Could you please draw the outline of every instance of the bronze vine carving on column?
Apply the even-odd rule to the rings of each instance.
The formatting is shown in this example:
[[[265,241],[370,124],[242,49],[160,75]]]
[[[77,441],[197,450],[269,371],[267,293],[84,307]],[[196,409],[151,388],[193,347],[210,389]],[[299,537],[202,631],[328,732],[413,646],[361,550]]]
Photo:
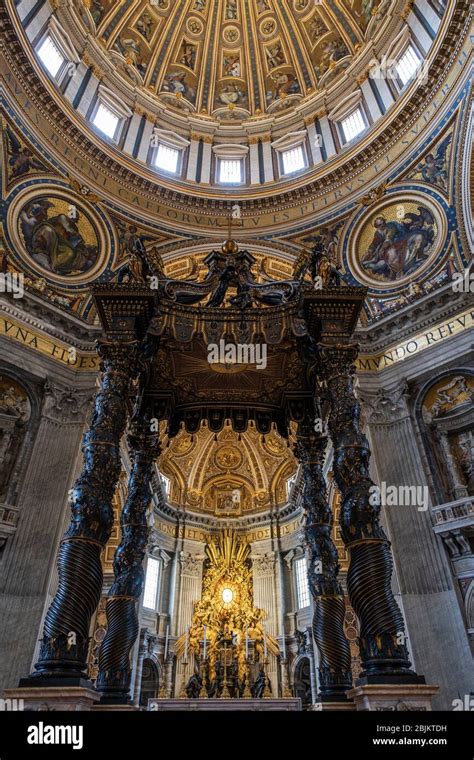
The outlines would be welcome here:
[[[102,701],[111,703],[128,702],[130,698],[129,691],[131,675],[130,660],[130,653],[137,637],[139,628],[137,606],[143,587],[144,577],[143,562],[145,555],[149,531],[147,520],[147,512],[151,499],[150,483],[153,466],[159,453],[158,435],[151,433],[149,425],[144,420],[140,426],[134,426],[128,440],[132,463],[128,489],[128,496],[121,515],[121,542],[115,553],[114,562],[114,580],[107,600],[106,611],[108,626],[106,635],[99,651],[99,671],[95,688],[102,692]]]
[[[85,677],[90,621],[100,599],[103,575],[101,561],[101,552],[110,535],[113,523],[112,499],[121,468],[119,446],[126,424],[128,398],[132,381],[138,372],[140,355],[137,342],[104,342],[100,343],[98,352],[101,359],[101,385],[96,397],[90,427],[83,440],[83,469],[71,492],[71,522],[61,543],[58,560],[58,589],[46,615],[38,662],[31,677],[22,681],[45,679],[50,683],[55,679],[77,681]]]
[[[295,448],[295,455],[302,465],[304,485],[303,502],[305,517],[305,538],[310,554],[309,583],[314,602],[313,634],[320,655],[319,676],[321,701],[340,701],[346,699],[346,691],[352,687],[350,647],[343,630],[345,610],[344,593],[338,578],[339,566],[337,550],[331,537],[332,521],[332,513],[328,503],[323,468],[327,439],[314,431],[314,424],[308,418],[305,422],[299,423]]]
[[[358,354],[357,345],[318,345],[318,351],[320,372],[325,380],[330,408],[328,426],[334,449],[334,476],[342,496],[341,513],[341,535],[351,555],[347,581],[350,601],[360,621],[360,649],[364,670],[361,677],[384,682],[391,678],[420,679],[410,668],[405,640],[405,628],[403,618],[391,589],[393,562],[389,542],[379,521],[380,505],[374,497],[374,485],[369,474],[370,451],[367,439],[360,429],[360,406],[354,394],[354,361]]]

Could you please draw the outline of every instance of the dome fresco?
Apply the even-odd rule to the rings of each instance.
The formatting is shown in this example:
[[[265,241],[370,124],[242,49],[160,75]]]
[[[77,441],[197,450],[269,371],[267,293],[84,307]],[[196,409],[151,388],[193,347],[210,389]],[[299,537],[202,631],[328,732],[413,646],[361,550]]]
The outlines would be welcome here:
[[[144,182],[157,183],[157,192],[192,192],[208,203],[208,187],[222,197],[260,198],[270,204],[276,182],[282,192],[309,188],[333,168],[339,170],[332,183],[337,187],[342,170],[350,175],[362,161],[368,166],[372,151],[363,156],[358,153],[375,142],[376,151],[407,127],[414,108],[413,94],[428,83],[428,71],[456,14],[463,10],[443,0],[416,3],[411,0],[172,0],[125,0],[119,3],[108,0],[55,0],[32,19],[24,2],[17,9],[21,43],[30,63],[63,113],[77,129],[115,161],[119,155],[124,180],[128,171],[137,172]],[[435,176],[438,171],[435,160],[426,170]],[[410,102],[411,112],[402,117],[401,108]],[[97,167],[106,164],[97,154]],[[396,121],[393,134],[387,128]]]
[[[376,35],[392,2],[388,0],[339,0],[317,4],[309,0],[195,0],[182,2],[130,0],[119,4],[110,0],[89,0],[75,3],[83,23],[107,53],[111,62],[125,78],[148,91],[171,107],[191,113],[207,113],[222,121],[241,121],[251,117],[291,108],[308,96],[329,85],[348,67],[369,39]]]

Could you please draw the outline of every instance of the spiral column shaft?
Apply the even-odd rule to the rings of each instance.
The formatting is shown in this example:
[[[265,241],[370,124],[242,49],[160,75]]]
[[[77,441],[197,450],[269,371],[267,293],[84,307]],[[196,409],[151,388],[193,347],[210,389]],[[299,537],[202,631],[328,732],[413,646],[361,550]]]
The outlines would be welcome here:
[[[332,522],[332,514],[328,503],[323,472],[323,465],[327,439],[312,432],[310,425],[300,423],[298,429],[295,454],[302,464],[304,483],[303,503],[305,514],[305,538],[310,554],[309,583],[314,602],[313,633],[320,657],[319,669],[320,697],[321,701],[341,701],[346,699],[346,692],[352,685],[350,648],[344,632],[345,604],[343,590],[338,580],[339,565],[337,551],[331,536]]]
[[[103,576],[101,561],[101,552],[110,535],[113,523],[112,500],[121,468],[119,446],[127,420],[127,402],[131,382],[137,370],[137,342],[100,343],[98,350],[101,361],[101,386],[96,396],[90,427],[83,440],[83,469],[71,492],[71,521],[61,543],[58,559],[59,587],[46,615],[38,662],[30,679],[46,679],[49,684],[55,679],[61,679],[61,683],[76,681],[85,676],[91,618],[100,600]]]
[[[114,581],[111,587],[106,606],[107,632],[99,651],[99,671],[95,688],[102,692],[102,702],[121,703],[130,701],[129,687],[131,678],[130,653],[137,637],[139,628],[137,606],[142,591],[144,579],[143,562],[145,555],[149,531],[147,520],[147,510],[151,499],[150,482],[153,466],[159,452],[158,437],[143,430],[128,437],[132,463],[127,499],[121,515],[121,541],[114,556]]]
[[[393,677],[412,680],[419,678],[411,671],[405,640],[405,628],[403,618],[391,589],[391,580],[393,565],[390,544],[379,521],[380,505],[373,497],[375,487],[369,475],[370,450],[367,439],[360,429],[360,407],[355,396],[353,384],[355,371],[354,362],[358,352],[356,345],[320,345],[318,349],[320,364],[327,388],[330,405],[328,425],[334,448],[334,477],[342,496],[341,513],[341,535],[349,551],[350,559],[347,581],[350,601],[360,621],[360,649],[364,670],[361,677],[371,677],[383,682]]]

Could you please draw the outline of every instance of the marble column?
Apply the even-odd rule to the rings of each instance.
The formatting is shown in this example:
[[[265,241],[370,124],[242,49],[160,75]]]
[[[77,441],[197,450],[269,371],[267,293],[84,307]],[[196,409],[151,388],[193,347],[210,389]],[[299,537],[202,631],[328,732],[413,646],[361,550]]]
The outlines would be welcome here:
[[[130,703],[129,689],[131,677],[130,654],[138,633],[139,627],[137,605],[142,592],[144,580],[143,562],[145,555],[149,531],[147,512],[151,499],[150,482],[155,461],[159,453],[159,443],[158,436],[150,432],[150,426],[144,422],[132,430],[128,438],[130,455],[132,465],[128,487],[128,494],[121,516],[121,541],[115,553],[114,562],[114,581],[110,589],[106,606],[107,632],[99,651],[99,671],[95,688],[102,693],[101,703]]]
[[[449,561],[440,538],[433,531],[432,509],[410,504],[398,504],[383,507],[383,514],[392,545],[401,597],[412,653],[417,670],[423,672],[430,681],[440,685],[440,693],[434,702],[435,709],[452,709],[452,701],[461,695],[470,693],[474,679],[474,672],[469,642],[458,597],[449,566]],[[408,486],[429,490],[428,473],[423,464],[422,444],[416,422],[410,412],[409,397],[403,380],[382,389],[360,387],[359,394],[363,401],[363,407],[377,471],[387,486]]]
[[[308,419],[298,425],[295,449],[295,455],[302,465],[304,486],[303,497],[303,505],[305,516],[305,537],[310,555],[310,564],[308,576],[310,589],[314,600],[313,635],[319,654],[319,700],[329,702],[347,700],[346,691],[352,687],[350,647],[344,632],[345,603],[343,589],[338,579],[339,565],[337,551],[331,536],[333,519],[327,496],[323,472],[324,458],[327,446],[327,438],[314,432],[314,421]]]
[[[35,684],[68,685],[80,684],[86,671],[90,621],[100,599],[103,577],[101,553],[109,537],[113,523],[112,499],[121,469],[120,442],[127,421],[127,403],[132,379],[139,372],[137,341],[111,342],[102,341],[98,349],[101,360],[101,385],[96,397],[90,428],[84,437],[83,446],[84,462],[82,471],[72,490],[70,498],[72,514],[71,522],[61,543],[58,561],[59,582],[58,589],[46,615],[38,662],[31,677],[20,682],[21,687]]]
[[[350,560],[347,578],[347,584],[350,602],[360,621],[360,650],[364,670],[361,674],[362,681],[417,683],[420,678],[411,670],[406,643],[405,624],[391,587],[393,561],[389,542],[380,522],[380,504],[377,498],[376,488],[369,474],[370,451],[367,439],[360,429],[360,406],[354,394],[354,362],[357,356],[357,346],[350,344],[318,344],[319,371],[325,382],[325,391],[330,407],[328,426],[334,449],[334,477],[342,496],[340,520],[341,536],[349,552]]]

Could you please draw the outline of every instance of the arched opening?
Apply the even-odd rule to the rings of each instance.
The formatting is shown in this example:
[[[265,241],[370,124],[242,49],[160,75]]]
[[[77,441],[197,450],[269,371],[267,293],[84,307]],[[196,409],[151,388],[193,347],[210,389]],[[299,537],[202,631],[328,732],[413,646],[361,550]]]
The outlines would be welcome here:
[[[152,699],[158,697],[159,689],[159,674],[158,669],[154,661],[149,658],[145,658],[143,664],[139,704],[143,707],[147,707],[149,699]]]
[[[301,700],[303,708],[305,708],[312,704],[311,672],[309,657],[302,657],[296,666],[294,677],[294,693],[295,697],[299,697]]]

